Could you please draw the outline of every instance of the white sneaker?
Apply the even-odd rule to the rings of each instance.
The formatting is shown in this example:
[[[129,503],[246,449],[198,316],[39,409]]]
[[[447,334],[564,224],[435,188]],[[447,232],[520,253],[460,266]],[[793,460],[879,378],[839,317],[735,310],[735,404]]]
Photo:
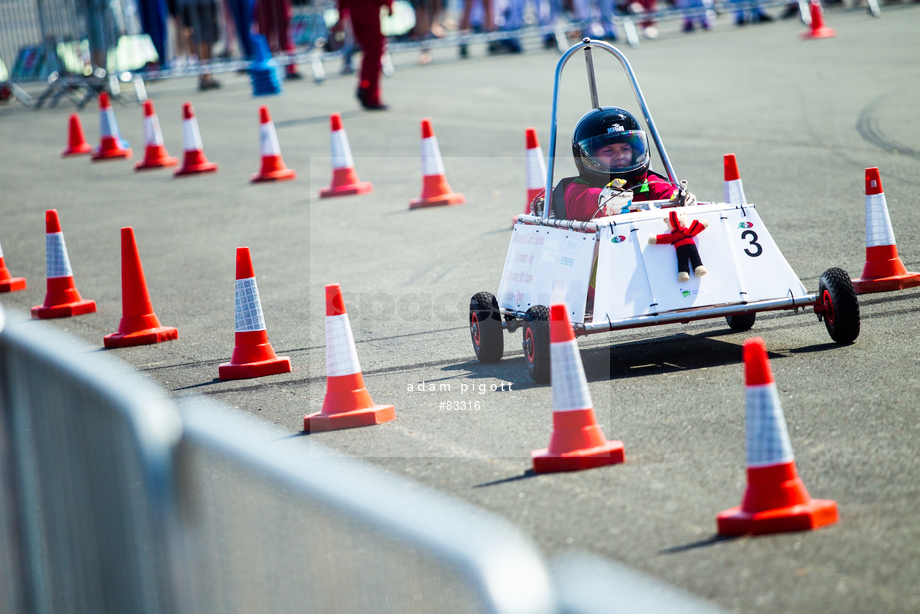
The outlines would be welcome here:
[[[657,38],[659,34],[658,29],[654,26],[649,26],[643,29],[643,34],[646,38],[651,40]]]

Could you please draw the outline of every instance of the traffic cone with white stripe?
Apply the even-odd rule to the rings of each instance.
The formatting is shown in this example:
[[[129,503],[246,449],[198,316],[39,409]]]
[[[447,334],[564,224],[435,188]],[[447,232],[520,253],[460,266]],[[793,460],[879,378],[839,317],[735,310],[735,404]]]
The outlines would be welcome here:
[[[811,498],[797,472],[787,428],[776,387],[768,361],[764,340],[760,337],[745,340],[744,351],[746,398],[746,432],[747,486],[741,505],[721,512],[717,517],[718,534],[726,535],[762,534],[813,529],[835,523],[838,519],[837,503],[831,500],[816,500]]]
[[[466,201],[462,193],[453,193],[446,180],[444,168],[436,137],[429,119],[423,119],[421,123],[422,138],[421,155],[422,164],[423,184],[421,196],[417,199],[410,201],[410,209],[447,205],[461,204]]]
[[[735,154],[732,153],[724,155],[724,198],[725,202],[731,204],[746,205],[747,202],[745,197]]]
[[[527,192],[527,199],[523,213],[531,214],[531,204],[545,187],[546,181],[546,166],[542,150],[539,144],[535,128],[528,128],[526,132],[525,173]],[[511,223],[516,224],[519,219],[516,215]]]
[[[289,357],[280,357],[275,354],[268,338],[249,248],[239,247],[236,254],[235,325],[235,342],[230,361],[219,366],[219,379],[223,380],[252,378],[292,371]]]
[[[251,183],[274,181],[291,180],[297,177],[295,171],[287,168],[281,157],[281,152],[275,128],[267,106],[263,105],[259,108],[260,120],[260,142],[261,168],[259,173],[252,176]]]
[[[52,209],[46,211],[46,264],[47,290],[43,305],[33,306],[31,312],[32,319],[43,319],[73,316],[96,312],[96,301],[83,299],[75,286],[72,270],[57,211]]]
[[[182,166],[174,172],[174,176],[183,176],[200,173],[213,172],[217,171],[217,164],[208,161],[203,151],[202,141],[197,121],[191,103],[185,102],[183,108],[183,135],[184,157]]]
[[[87,154],[92,152],[92,148],[86,140],[81,121],[78,114],[74,113],[70,115],[68,125],[68,146],[62,153],[62,157],[66,157]]]
[[[866,260],[861,277],[852,281],[857,294],[899,290],[920,285],[920,273],[908,272],[899,256],[878,168],[866,168],[865,177],[866,252]]]
[[[365,386],[347,313],[339,284],[330,284],[325,287],[326,309],[325,323],[326,339],[326,392],[321,411],[304,417],[304,432],[315,432],[380,424],[395,419],[395,406],[375,404]]]
[[[92,160],[96,161],[120,158],[131,158],[132,151],[126,142],[121,139],[114,113],[110,101],[108,93],[103,92],[99,94],[100,110],[100,144],[93,153]]]
[[[105,348],[116,348],[152,344],[179,338],[176,327],[162,326],[153,310],[134,234],[133,227],[123,227],[121,231],[121,252],[122,256],[121,269],[123,314],[117,332],[104,336],[104,344]]]
[[[579,350],[565,304],[555,304],[550,307],[550,346],[553,411],[553,430],[548,448],[532,451],[533,471],[539,473],[580,470],[625,462],[624,447],[622,441],[608,441],[597,422]]]
[[[810,0],[810,13],[811,21],[809,30],[802,32],[800,36],[803,40],[812,39],[828,38],[837,36],[835,30],[825,25],[823,18],[823,9],[819,0]]]
[[[331,128],[331,149],[333,174],[330,186],[320,190],[320,198],[360,194],[372,191],[372,183],[361,181],[354,169],[354,162],[345,130],[339,113],[335,113],[330,116]]]
[[[10,272],[6,265],[2,248],[0,244],[0,293],[19,291],[27,288],[27,286],[25,278],[13,278]]]
[[[164,145],[164,141],[156,112],[152,101],[148,100],[144,102],[144,122],[145,158],[134,167],[136,171],[174,166],[178,164],[178,158],[169,156]]]

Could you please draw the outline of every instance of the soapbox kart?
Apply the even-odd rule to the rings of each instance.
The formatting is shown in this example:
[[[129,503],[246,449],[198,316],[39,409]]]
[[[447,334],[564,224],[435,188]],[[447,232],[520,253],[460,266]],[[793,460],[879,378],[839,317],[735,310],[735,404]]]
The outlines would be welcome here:
[[[817,292],[809,294],[781,253],[753,205],[744,203],[702,203],[678,208],[688,219],[709,221],[707,229],[696,237],[699,254],[709,273],[680,283],[677,279],[677,256],[673,246],[649,244],[649,237],[667,232],[664,218],[679,205],[677,201],[635,202],[628,212],[587,221],[565,220],[565,207],[553,202],[553,179],[560,77],[564,66],[573,55],[583,51],[587,65],[590,94],[594,109],[598,107],[592,48],[614,54],[626,72],[650,136],[670,182],[680,186],[630,65],[619,49],[603,42],[585,39],[562,55],[556,69],[545,197],[541,212],[517,216],[497,295],[479,291],[470,301],[469,326],[476,357],[482,362],[495,362],[503,358],[503,331],[523,330],[523,349],[529,374],[537,383],[550,381],[549,304],[566,303],[576,336],[616,330],[721,317],[725,317],[730,328],[741,332],[753,327],[757,312],[812,307],[835,343],[851,344],[860,332],[859,302],[847,272],[833,267],[821,274]],[[589,287],[593,276],[595,280],[593,293]]]

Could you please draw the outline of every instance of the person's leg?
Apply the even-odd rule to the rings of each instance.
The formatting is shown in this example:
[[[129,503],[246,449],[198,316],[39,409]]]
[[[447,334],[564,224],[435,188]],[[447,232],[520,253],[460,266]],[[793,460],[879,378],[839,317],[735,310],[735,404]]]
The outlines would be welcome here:
[[[379,6],[375,0],[355,0],[350,16],[356,40],[361,45],[363,52],[358,93],[358,97],[365,108],[374,109],[384,107],[381,98],[380,85],[381,63],[385,41],[381,29]]]
[[[193,33],[193,37],[197,37],[200,62],[206,66],[211,62],[213,45],[217,42],[219,34],[218,13],[218,6],[216,1],[198,5],[198,18],[199,28]],[[199,77],[199,90],[215,89],[220,87],[220,83],[207,71]]]
[[[292,0],[280,0],[280,9],[277,35],[280,49],[290,56],[292,56],[296,53],[296,49],[291,32],[291,23],[293,19],[293,5]],[[286,66],[286,78],[291,79],[298,79],[302,78],[295,63],[292,62]]]

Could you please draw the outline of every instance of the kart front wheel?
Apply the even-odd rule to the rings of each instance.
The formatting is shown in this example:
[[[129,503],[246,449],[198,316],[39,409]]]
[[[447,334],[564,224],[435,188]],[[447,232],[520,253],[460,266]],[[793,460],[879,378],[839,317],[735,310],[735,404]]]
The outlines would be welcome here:
[[[469,323],[472,342],[477,359],[481,362],[490,363],[499,361],[503,355],[503,334],[500,310],[495,296],[488,292],[480,292],[471,297]]]
[[[858,336],[860,331],[860,314],[857,296],[849,275],[842,269],[834,267],[827,270],[823,273],[819,281],[818,292],[818,301],[815,306],[815,311],[818,315],[819,319],[823,319],[828,332],[832,339],[839,344],[852,344]]]
[[[529,375],[537,383],[550,383],[550,352],[549,309],[541,304],[529,308],[524,316],[523,339],[523,349]]]
[[[727,323],[730,329],[741,332],[749,330],[753,327],[756,317],[756,312],[752,312],[748,313],[738,314],[726,316]]]

